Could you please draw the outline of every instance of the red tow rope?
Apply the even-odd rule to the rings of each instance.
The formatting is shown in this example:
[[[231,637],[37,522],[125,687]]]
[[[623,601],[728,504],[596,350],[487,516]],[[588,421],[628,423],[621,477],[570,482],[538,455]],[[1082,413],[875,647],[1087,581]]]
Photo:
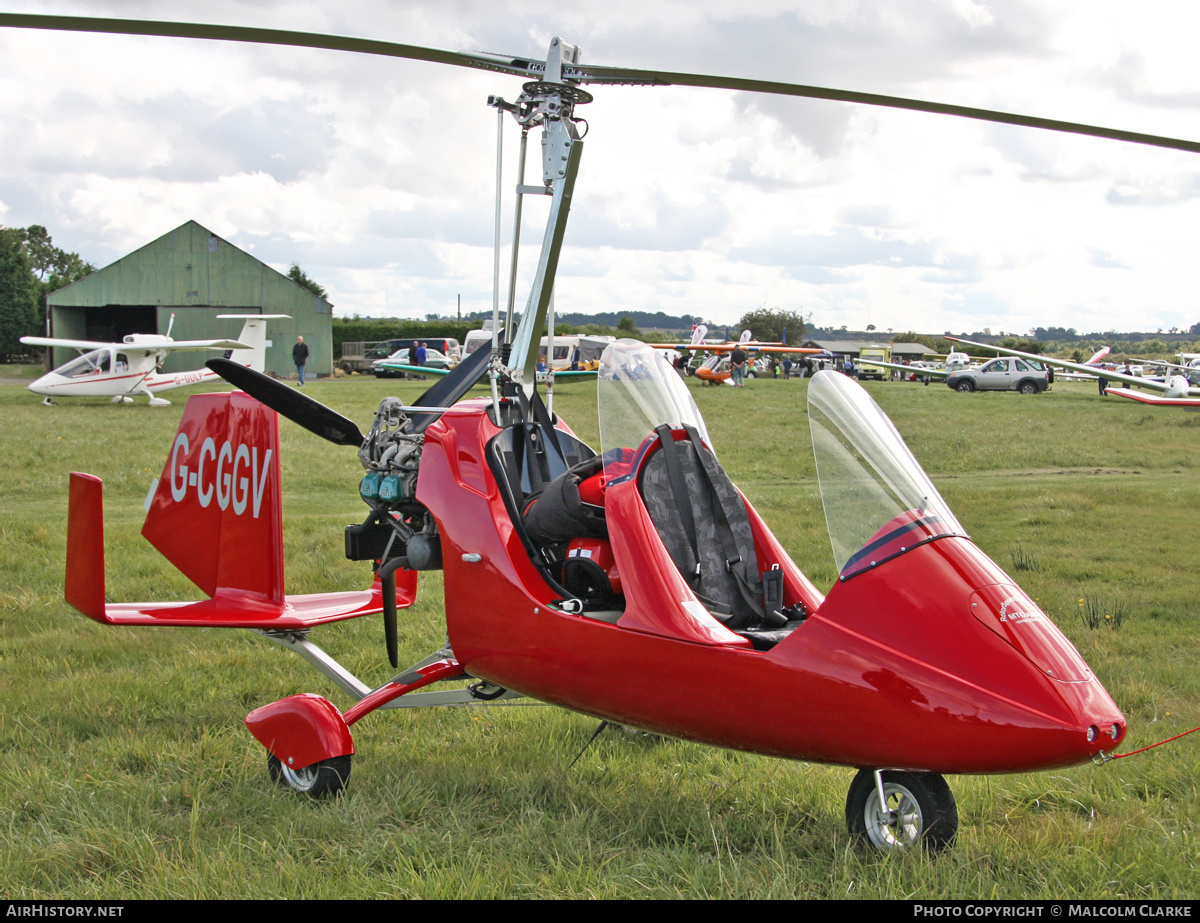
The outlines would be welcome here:
[[[1131,756],[1153,749],[1166,743],[1174,741],[1200,730],[1200,726],[1175,736],[1124,754],[1101,755],[1100,763]]]

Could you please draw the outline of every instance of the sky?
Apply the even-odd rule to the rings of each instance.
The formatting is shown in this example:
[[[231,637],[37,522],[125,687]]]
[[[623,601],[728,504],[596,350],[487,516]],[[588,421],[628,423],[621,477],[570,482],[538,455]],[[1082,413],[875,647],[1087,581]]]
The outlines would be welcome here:
[[[1200,265],[1192,262],[1193,230],[1200,225],[1200,155],[931,115],[706,89],[600,86],[594,103],[577,109],[589,128],[556,287],[558,311],[660,311],[728,324],[761,306],[800,312],[820,326],[919,332],[1025,332],[1038,325],[1121,331],[1187,328],[1200,320]],[[45,225],[58,245],[101,267],[191,219],[283,272],[293,261],[328,289],[337,315],[416,317],[491,309],[497,118],[487,96],[517,97],[520,79],[435,64],[322,51],[202,41],[0,29],[0,226]],[[984,107],[1200,140],[1200,70],[1191,64],[1200,6],[1186,0],[1132,4],[1107,0],[755,0],[616,0],[559,3],[493,0],[290,2],[235,0],[1,0],[4,11],[209,22],[351,35],[449,49],[544,57],[551,36],[581,46],[584,62],[787,81]],[[545,212],[544,199],[527,198],[517,305],[526,298]],[[504,128],[504,187],[515,186],[517,126]],[[507,245],[512,223],[511,197],[502,218]]]

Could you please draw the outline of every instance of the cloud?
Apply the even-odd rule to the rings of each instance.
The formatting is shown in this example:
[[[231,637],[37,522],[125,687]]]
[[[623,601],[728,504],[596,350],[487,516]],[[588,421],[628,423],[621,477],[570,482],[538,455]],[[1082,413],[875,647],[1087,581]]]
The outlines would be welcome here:
[[[1122,269],[1129,268],[1127,265],[1114,257],[1109,253],[1096,247],[1087,247],[1088,260],[1091,265],[1103,268],[1118,268]]]
[[[927,241],[911,241],[889,236],[871,236],[858,229],[840,228],[831,234],[809,235],[795,235],[786,239],[779,239],[761,247],[737,248],[730,253],[731,257],[753,263],[781,264],[793,267],[818,267],[825,269],[870,265],[900,268],[915,266],[943,267],[946,261],[933,244]]]

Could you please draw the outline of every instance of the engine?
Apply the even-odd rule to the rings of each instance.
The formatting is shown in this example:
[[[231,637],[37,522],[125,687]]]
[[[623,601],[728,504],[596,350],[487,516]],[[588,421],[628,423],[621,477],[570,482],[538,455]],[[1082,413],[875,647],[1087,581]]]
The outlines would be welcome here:
[[[416,487],[424,439],[423,433],[407,433],[409,418],[400,399],[388,396],[381,402],[371,427],[359,451],[359,456],[366,472],[359,485],[360,496],[373,510],[364,523],[346,528],[346,556],[352,560],[370,560],[416,570],[436,569],[441,567],[440,541],[435,521],[423,505],[415,500]]]

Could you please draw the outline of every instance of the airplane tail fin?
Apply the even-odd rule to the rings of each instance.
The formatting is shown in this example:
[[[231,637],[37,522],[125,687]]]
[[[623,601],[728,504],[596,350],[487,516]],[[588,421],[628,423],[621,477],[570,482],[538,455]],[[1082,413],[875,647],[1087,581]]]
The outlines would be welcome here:
[[[294,630],[382,611],[382,584],[377,578],[370,590],[285,596],[278,421],[276,413],[241,391],[191,396],[188,402],[161,476],[152,490],[142,534],[209,598],[196,602],[106,603],[102,497],[101,479],[85,474],[71,474],[65,597],[68,603],[88,617],[105,624],[196,626]],[[396,574],[397,607],[410,607],[416,596],[417,572],[401,571]]]
[[[278,314],[221,314],[217,318],[226,319],[243,319],[245,323],[237,339],[251,347],[249,351],[234,350],[234,360],[258,372],[264,372],[266,351],[271,344],[266,335],[266,322],[271,319],[290,318],[290,315]]]

